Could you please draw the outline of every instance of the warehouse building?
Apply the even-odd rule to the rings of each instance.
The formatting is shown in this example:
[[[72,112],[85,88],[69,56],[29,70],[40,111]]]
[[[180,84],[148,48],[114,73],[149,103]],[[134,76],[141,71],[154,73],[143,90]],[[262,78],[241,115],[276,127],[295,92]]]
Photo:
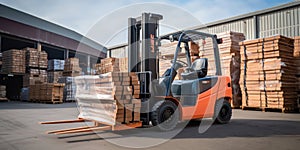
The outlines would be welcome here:
[[[106,57],[107,48],[90,39],[89,39],[78,33],[58,25],[34,16],[0,4],[0,53],[2,58],[3,52],[13,49],[23,49],[27,47],[37,49],[43,51],[47,53],[48,60],[55,59],[63,60],[75,57],[79,59],[79,65],[82,69],[82,73],[86,74],[90,74],[92,66],[96,63],[100,61],[100,59]],[[6,97],[12,100],[19,99],[20,90],[23,86],[22,84],[24,80],[24,74],[12,73],[6,73],[1,71],[0,78],[0,85],[6,85]]]
[[[0,4],[0,52],[2,52],[11,49],[20,49],[28,47],[40,48],[48,53],[48,59],[65,59],[71,57],[78,57],[81,64],[86,64],[88,67],[95,63],[100,58],[106,58],[106,48],[98,43],[91,40],[76,32],[34,16]]]
[[[295,1],[289,3],[262,10],[246,14],[241,15],[218,21],[213,22],[198,26],[193,27],[188,29],[201,31],[216,34],[228,31],[232,31],[239,32],[244,34],[247,40],[251,39],[260,38],[271,36],[277,34],[283,35],[289,37],[300,36],[300,1]],[[109,52],[108,55],[112,57],[125,57],[127,53],[127,48],[127,44],[121,44],[109,48]]]

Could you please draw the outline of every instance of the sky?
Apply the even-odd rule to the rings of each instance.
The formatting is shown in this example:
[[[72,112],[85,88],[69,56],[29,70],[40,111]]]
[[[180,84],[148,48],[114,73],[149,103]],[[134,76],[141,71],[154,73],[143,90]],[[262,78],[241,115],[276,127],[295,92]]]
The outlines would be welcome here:
[[[158,1],[140,0],[67,0],[0,0],[1,4],[17,9],[70,29],[88,37],[104,45],[109,46],[124,43],[127,41],[127,33],[126,28],[127,22],[127,18],[139,16],[142,12],[150,12],[162,14],[165,18],[161,21],[162,29],[165,32],[186,28],[211,22],[267,8],[293,1],[294,0],[162,0]]]

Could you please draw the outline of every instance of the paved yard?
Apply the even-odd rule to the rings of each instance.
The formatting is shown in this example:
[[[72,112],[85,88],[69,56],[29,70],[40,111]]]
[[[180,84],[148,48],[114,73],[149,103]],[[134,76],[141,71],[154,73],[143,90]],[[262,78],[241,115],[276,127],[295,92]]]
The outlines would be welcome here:
[[[85,133],[65,135],[51,135],[45,134],[46,131],[51,130],[67,128],[85,125],[84,123],[59,125],[41,125],[37,123],[41,121],[68,119],[76,118],[78,111],[75,103],[55,104],[57,105],[20,102],[10,102],[6,103],[0,103],[0,150],[13,149],[32,150],[37,149],[41,149],[45,150],[49,149],[93,149],[101,150],[130,149],[127,147],[151,146],[147,149],[199,149],[203,150],[207,149],[238,150],[278,149],[282,150],[289,149],[300,149],[300,114],[286,114],[275,112],[245,111],[237,110],[233,110],[233,118],[230,124],[222,125],[213,125],[205,132],[200,135],[199,130],[200,122],[190,122],[181,132],[178,128],[174,133],[179,132],[177,135],[168,141],[168,136],[173,133],[167,133],[155,131],[148,129],[138,129],[130,131],[114,132],[109,132]],[[201,122],[202,129],[207,126]]]

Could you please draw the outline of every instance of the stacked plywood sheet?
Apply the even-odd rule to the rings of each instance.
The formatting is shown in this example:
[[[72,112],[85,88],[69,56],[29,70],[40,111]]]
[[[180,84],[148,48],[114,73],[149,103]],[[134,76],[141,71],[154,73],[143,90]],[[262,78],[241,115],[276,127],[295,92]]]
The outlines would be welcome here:
[[[36,69],[27,69],[28,73],[26,73],[23,77],[23,87],[28,87],[30,85],[38,83],[46,83],[47,81],[47,72],[46,70]]]
[[[241,47],[241,56],[242,60],[241,71],[241,79],[240,81],[243,93],[243,100],[242,104],[243,108],[252,107],[264,109],[279,109],[283,111],[293,111],[297,106],[297,99],[295,71],[295,66],[293,56],[293,46],[294,42],[293,39],[277,35],[277,36],[246,41],[240,43]]]
[[[64,84],[52,83],[45,83],[43,84],[38,84],[30,85],[29,90],[29,97],[30,101],[34,102],[47,103],[62,103],[63,95],[63,90]]]
[[[21,50],[14,49],[6,51],[5,50],[2,54],[3,56],[2,61],[3,63],[2,68],[2,72],[5,73],[25,73],[25,51]]]
[[[300,110],[300,36],[296,37],[294,39],[294,54],[295,60],[296,70],[297,86],[298,102],[298,107]]]
[[[65,62],[64,67],[63,76],[70,76],[75,77],[73,76],[78,76],[80,75],[82,70],[79,66],[79,59],[77,58],[68,58],[70,59],[66,59]]]
[[[80,113],[79,117],[85,119],[91,120],[103,123],[105,124],[114,125],[123,123],[124,124],[132,122],[140,121],[140,113],[141,103],[140,99],[136,99],[135,96],[139,91],[139,83],[137,77],[135,73],[121,72],[109,72],[111,73],[102,74],[95,76],[81,76],[75,78],[77,89],[76,97],[78,102]],[[87,86],[89,88],[82,88]]]

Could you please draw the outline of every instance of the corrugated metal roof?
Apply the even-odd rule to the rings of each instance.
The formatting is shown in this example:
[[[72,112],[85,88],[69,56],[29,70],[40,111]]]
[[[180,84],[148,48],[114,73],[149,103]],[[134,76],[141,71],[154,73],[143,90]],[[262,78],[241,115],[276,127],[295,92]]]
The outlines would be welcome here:
[[[300,1],[295,1],[285,4],[269,8],[253,12],[237,16],[221,20],[213,22],[212,22],[205,24],[193,27],[192,27],[189,29],[196,30],[208,27],[217,25],[235,21],[240,20],[247,18],[249,18],[255,16],[264,14],[289,8],[293,7],[298,6],[300,5]]]
[[[107,49],[107,48],[100,44],[74,31],[61,26],[45,20],[37,17],[18,10],[9,7],[4,5],[0,4],[0,17],[6,18],[15,21],[38,28],[66,37],[83,43],[92,47],[96,49],[101,50],[106,53]]]

